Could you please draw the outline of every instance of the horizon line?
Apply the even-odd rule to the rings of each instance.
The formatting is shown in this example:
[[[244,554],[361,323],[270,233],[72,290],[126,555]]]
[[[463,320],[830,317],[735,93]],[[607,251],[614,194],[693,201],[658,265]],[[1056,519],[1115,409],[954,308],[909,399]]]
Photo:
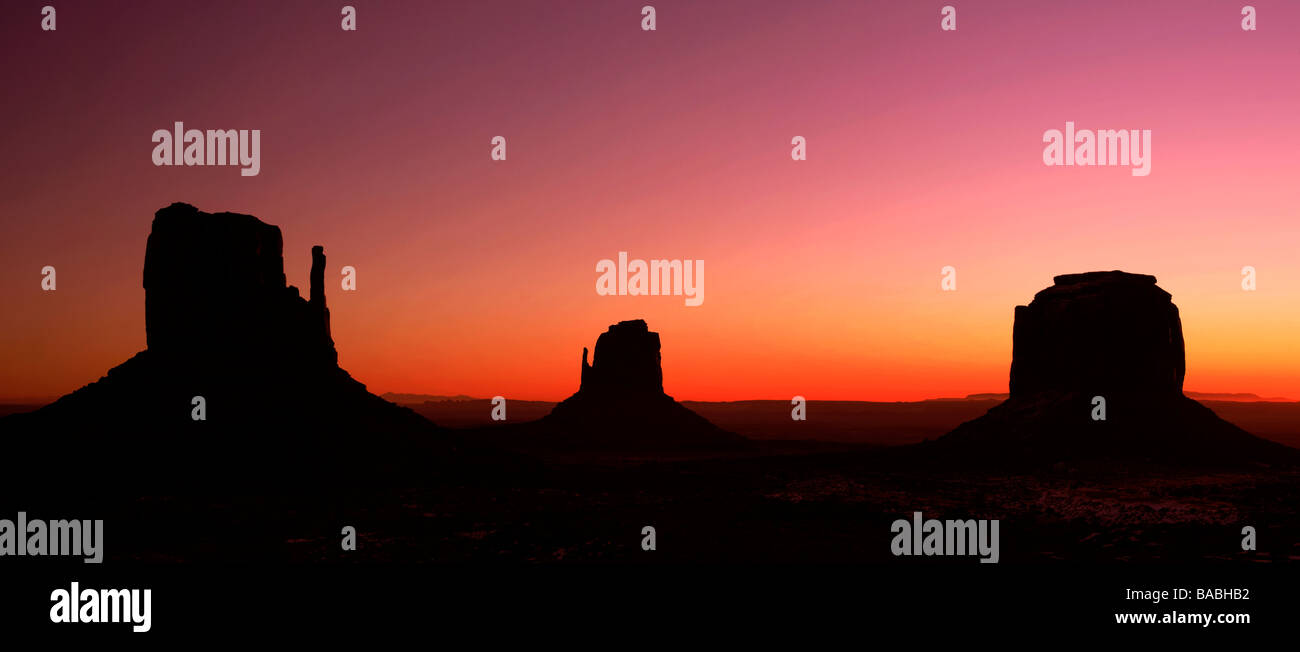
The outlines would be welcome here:
[[[938,396],[909,400],[889,400],[869,398],[823,399],[804,397],[808,402],[907,403],[948,400],[990,400],[997,397],[1010,396],[1008,391],[996,392],[975,392],[962,396]],[[1300,399],[1282,396],[1263,396],[1250,392],[1215,392],[1192,390],[1182,390],[1183,395],[1237,397],[1248,400],[1237,402],[1300,402]],[[466,394],[439,394],[420,392],[398,391],[373,392],[368,389],[366,391],[382,398],[386,395],[426,396],[444,401],[468,401],[491,400],[492,397],[471,396]],[[0,397],[0,405],[46,406],[72,393],[49,397]],[[793,398],[774,398],[706,399],[682,398],[668,394],[680,402],[709,403],[728,403],[762,401],[785,402]],[[528,402],[559,403],[573,394],[558,399],[516,398],[505,396],[507,400]],[[1204,400],[1218,400],[1233,401],[1233,398],[1208,398]]]

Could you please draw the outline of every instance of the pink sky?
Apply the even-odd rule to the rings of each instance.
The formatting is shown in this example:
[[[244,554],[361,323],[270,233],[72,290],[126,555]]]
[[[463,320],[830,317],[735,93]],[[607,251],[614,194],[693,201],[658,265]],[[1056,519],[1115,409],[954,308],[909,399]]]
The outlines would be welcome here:
[[[174,201],[255,215],[284,229],[289,282],[306,288],[310,246],[324,244],[333,280],[343,264],[358,269],[358,292],[327,289],[340,363],[373,390],[558,400],[577,388],[580,351],[616,320],[643,318],[662,336],[666,390],[683,399],[785,398],[907,400],[1006,389],[1013,311],[1059,274],[1109,268],[1154,275],[1180,306],[1188,348],[1187,389],[1300,397],[1300,221],[1300,133],[1300,4],[1258,1],[1259,31],[1241,31],[1240,4],[1216,2],[637,2],[357,2],[358,32],[339,30],[339,6],[317,2],[57,4],[58,31],[41,32],[38,2],[9,7],[1,24],[4,166],[0,179],[0,398],[48,397],[74,390],[145,347],[141,266],[152,212]],[[1133,178],[1127,168],[1044,167],[1042,134],[1068,121],[1081,128],[1153,130],[1152,175]],[[704,305],[687,308],[680,297],[597,297],[595,264],[623,250],[634,258],[691,258],[706,262]],[[150,134],[177,121],[195,129],[261,129],[261,174],[249,178],[228,167],[154,167]],[[958,31],[939,31],[942,5],[957,6]],[[808,140],[808,161],[792,162],[789,143],[796,134]],[[958,291],[940,292],[940,268],[957,267]],[[490,138],[507,137],[509,160],[490,161]],[[641,5],[657,7],[658,30],[641,32]],[[58,268],[58,291],[39,290],[43,265]],[[1258,291],[1240,290],[1243,265],[1259,269]]]

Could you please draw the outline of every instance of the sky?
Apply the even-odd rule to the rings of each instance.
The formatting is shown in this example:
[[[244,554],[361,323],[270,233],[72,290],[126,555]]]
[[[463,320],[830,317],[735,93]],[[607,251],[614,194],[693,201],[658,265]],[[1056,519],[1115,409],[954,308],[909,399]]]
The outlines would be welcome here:
[[[582,348],[619,320],[642,318],[661,335],[665,390],[680,399],[912,400],[1006,390],[1014,310],[1060,274],[1115,269],[1154,275],[1180,308],[1187,345],[1187,389],[1300,398],[1300,161],[1300,3],[1257,0],[1258,30],[1241,30],[1241,3],[1209,2],[532,1],[416,2],[355,0],[357,31],[341,30],[340,2],[40,2],[8,2],[0,13],[0,143],[0,400],[48,398],[75,390],[145,348],[142,260],[153,213],[176,200],[209,212],[246,212],[283,229],[288,282],[306,290],[312,244],[325,246],[327,294],[340,364],[371,390],[557,400],[577,390]],[[193,129],[261,129],[261,171],[247,178],[234,167],[154,166],[151,135],[178,120]],[[599,296],[596,263],[622,251],[630,257],[705,260],[704,304],[692,308],[679,296]],[[1138,178],[1126,167],[1050,167],[1043,164],[1044,131],[1079,128],[1152,130],[1151,174]],[[57,30],[41,31],[41,6],[56,6]],[[957,8],[957,31],[939,29],[944,4]],[[357,269],[356,292],[338,286],[344,264]],[[494,136],[507,138],[507,161],[490,159]],[[57,269],[57,291],[40,289],[45,265]],[[656,31],[641,30],[644,4],[656,7]],[[1242,290],[1242,267],[1257,268],[1257,290]],[[940,290],[943,267],[956,268],[956,291]],[[791,160],[793,137],[806,138],[807,160]]]

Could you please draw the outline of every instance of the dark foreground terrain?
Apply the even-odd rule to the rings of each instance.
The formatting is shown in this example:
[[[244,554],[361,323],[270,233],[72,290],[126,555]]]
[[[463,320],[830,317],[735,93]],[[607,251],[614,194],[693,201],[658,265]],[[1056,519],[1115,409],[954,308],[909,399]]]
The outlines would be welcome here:
[[[1085,562],[1186,562],[1273,564],[1300,561],[1300,470],[1260,466],[1213,472],[1161,468],[1147,464],[1057,464],[1029,470],[971,470],[959,461],[944,464],[918,456],[900,457],[892,439],[851,436],[848,441],[774,439],[793,433],[764,415],[789,415],[782,403],[766,405],[691,404],[729,428],[759,440],[755,449],[728,453],[550,454],[524,473],[467,470],[432,482],[387,483],[379,489],[362,465],[330,482],[291,487],[263,484],[236,468],[200,493],[135,475],[121,492],[106,480],[101,490],[59,495],[58,483],[28,487],[22,500],[10,493],[10,512],[24,508],[32,518],[104,518],[107,559],[153,562],[451,562],[500,560],[538,562],[893,562],[890,524],[920,510],[926,519],[1000,519],[1000,563]],[[922,439],[951,428],[969,413],[986,408],[986,400],[904,404],[809,404],[819,418],[834,414],[858,421],[859,433],[907,421],[909,414],[926,414],[906,436]],[[1268,435],[1290,432],[1289,403],[1213,404],[1242,422],[1272,420]],[[489,401],[428,402],[420,412],[458,412],[464,424],[491,411]],[[350,524],[359,532],[358,550],[343,552],[341,529]],[[465,441],[491,437],[501,426],[455,431]],[[640,548],[643,526],[656,528],[657,549],[651,553]],[[1258,551],[1240,550],[1244,526],[1257,529]],[[905,561],[974,564],[976,558],[914,558]],[[753,426],[727,416],[747,415]]]
[[[1016,474],[888,469],[873,452],[844,450],[836,452],[653,462],[602,460],[552,462],[540,479],[517,486],[459,486],[373,490],[341,480],[335,488],[276,495],[169,496],[164,486],[154,495],[122,501],[100,497],[94,511],[106,519],[107,559],[157,562],[236,561],[315,563],[509,561],[546,562],[892,562],[890,523],[920,510],[927,519],[1000,519],[1000,563],[1091,562],[1137,562],[1284,563],[1300,561],[1300,473],[1272,471],[1196,473],[1152,469],[1098,472],[1060,468],[1036,473]],[[358,551],[342,552],[340,530],[352,524],[360,534]],[[1257,528],[1259,545],[1256,552],[1241,551],[1241,528],[1248,525]],[[45,515],[86,514],[85,501],[66,508],[42,506]],[[657,551],[642,551],[642,527],[656,527]],[[915,558],[906,561],[975,564],[976,558]]]

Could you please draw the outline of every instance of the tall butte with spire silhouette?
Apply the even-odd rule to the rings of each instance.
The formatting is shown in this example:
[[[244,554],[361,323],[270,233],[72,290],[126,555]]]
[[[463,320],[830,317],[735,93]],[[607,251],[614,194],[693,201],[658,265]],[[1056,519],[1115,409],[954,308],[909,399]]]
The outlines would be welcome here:
[[[0,420],[6,442],[29,454],[60,452],[60,458],[90,479],[107,474],[130,481],[151,482],[164,477],[178,482],[295,482],[312,478],[337,482],[341,478],[428,479],[449,468],[464,467],[471,456],[450,434],[413,412],[375,396],[338,366],[324,289],[326,259],[322,246],[313,247],[309,299],[285,281],[280,229],[247,214],[202,212],[189,204],[175,203],[156,212],[146,247],[143,276],[147,349],[107,372],[106,376],[36,411]],[[201,396],[204,419],[194,419]]]
[[[1185,370],[1184,341],[1179,311],[1170,294],[1157,286],[1155,276],[1109,271],[1055,276],[1053,285],[1037,293],[1029,305],[1015,307],[1009,399],[922,448],[935,453],[954,453],[969,463],[1000,462],[1050,463],[1097,459],[1136,460],[1157,463],[1228,465],[1266,464],[1296,460],[1296,450],[1251,435],[1182,393]]]
[[[179,202],[157,212],[146,248],[143,281],[145,292],[147,345],[151,358],[178,365],[183,369],[201,369],[206,373],[230,368],[269,367],[286,373],[306,370],[333,372],[337,367],[337,355],[331,335],[324,286],[324,247],[313,246],[309,301],[301,299],[297,287],[287,285],[283,265],[283,243],[280,229],[249,215],[231,213],[209,214]]]

